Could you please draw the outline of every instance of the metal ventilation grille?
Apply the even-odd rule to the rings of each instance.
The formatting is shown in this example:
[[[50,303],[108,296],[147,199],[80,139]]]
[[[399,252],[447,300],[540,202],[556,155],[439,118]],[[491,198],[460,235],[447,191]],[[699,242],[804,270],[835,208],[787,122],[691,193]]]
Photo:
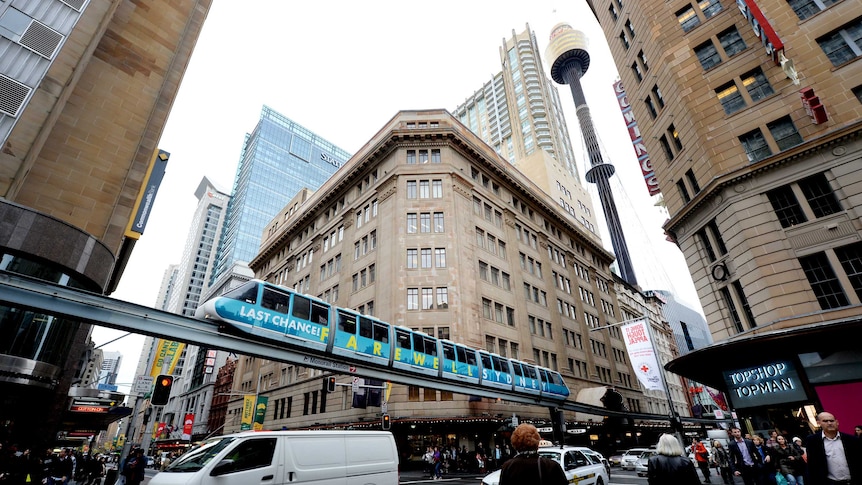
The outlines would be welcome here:
[[[62,41],[64,36],[58,32],[34,20],[30,24],[19,40],[19,44],[29,49],[46,58],[51,59]]]
[[[67,5],[76,11],[81,12],[87,0],[60,0],[62,3]]]
[[[17,117],[18,113],[29,94],[31,90],[29,87],[1,74],[0,75],[0,112],[11,117]]]

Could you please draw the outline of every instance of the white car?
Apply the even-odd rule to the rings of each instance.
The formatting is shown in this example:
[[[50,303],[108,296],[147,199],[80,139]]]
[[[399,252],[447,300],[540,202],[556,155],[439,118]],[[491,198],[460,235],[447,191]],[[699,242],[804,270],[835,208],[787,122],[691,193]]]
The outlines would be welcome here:
[[[540,456],[554,460],[562,466],[568,481],[580,485],[607,485],[609,481],[608,467],[603,462],[603,458],[601,454],[589,448],[584,447],[560,446],[542,446],[538,451]],[[500,469],[482,478],[482,485],[499,485]]]
[[[635,470],[636,464],[637,461],[644,452],[649,450],[649,448],[632,448],[624,453],[620,461],[620,465],[623,470]]]

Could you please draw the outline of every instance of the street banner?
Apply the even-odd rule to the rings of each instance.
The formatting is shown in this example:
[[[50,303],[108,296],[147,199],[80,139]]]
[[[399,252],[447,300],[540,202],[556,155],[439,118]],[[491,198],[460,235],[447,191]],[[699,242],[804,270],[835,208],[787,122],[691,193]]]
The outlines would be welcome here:
[[[186,413],[183,422],[182,440],[191,440],[192,433],[193,429],[194,419],[194,413]]]
[[[628,354],[631,364],[641,385],[648,390],[663,390],[663,386],[655,349],[650,339],[648,323],[644,318],[623,326],[622,331]]]
[[[244,395],[243,402],[243,408],[241,416],[241,423],[240,430],[243,431],[251,430],[254,416],[255,402],[255,395]]]
[[[154,378],[162,374],[173,375],[176,366],[184,349],[185,344],[180,342],[159,339],[156,345],[156,351],[152,366],[150,370],[150,375]]]
[[[159,423],[155,423],[154,430],[152,435],[152,439],[156,439],[160,438],[165,429],[166,425],[166,422],[157,422]]]
[[[258,396],[254,415],[253,430],[258,431],[263,430],[263,425],[265,418],[268,401],[268,397],[264,396]]]

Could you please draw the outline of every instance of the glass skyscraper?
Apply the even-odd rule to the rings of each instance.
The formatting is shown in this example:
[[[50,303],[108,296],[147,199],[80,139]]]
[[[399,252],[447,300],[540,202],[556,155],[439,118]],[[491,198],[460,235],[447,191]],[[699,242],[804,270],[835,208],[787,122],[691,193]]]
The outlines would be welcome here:
[[[263,229],[301,188],[316,190],[344,163],[350,158],[350,154],[265,105],[258,123],[252,133],[247,135],[238,166],[231,199],[228,205],[225,226],[218,246],[216,267],[211,278],[211,283],[238,261],[249,262],[257,255]]]

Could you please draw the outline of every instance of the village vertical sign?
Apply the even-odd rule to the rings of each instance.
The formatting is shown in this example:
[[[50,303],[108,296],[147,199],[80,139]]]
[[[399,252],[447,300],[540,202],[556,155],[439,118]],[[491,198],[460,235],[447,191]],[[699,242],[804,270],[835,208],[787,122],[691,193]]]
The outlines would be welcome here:
[[[784,51],[784,45],[754,0],[736,0],[737,6],[752,28],[756,36],[760,39],[763,46],[776,64],[780,64],[780,58],[779,53]]]
[[[752,367],[723,371],[724,380],[727,386],[727,391],[734,408],[747,408],[782,403],[802,401],[807,400],[807,394],[803,388],[795,367],[790,361],[777,361]]]

